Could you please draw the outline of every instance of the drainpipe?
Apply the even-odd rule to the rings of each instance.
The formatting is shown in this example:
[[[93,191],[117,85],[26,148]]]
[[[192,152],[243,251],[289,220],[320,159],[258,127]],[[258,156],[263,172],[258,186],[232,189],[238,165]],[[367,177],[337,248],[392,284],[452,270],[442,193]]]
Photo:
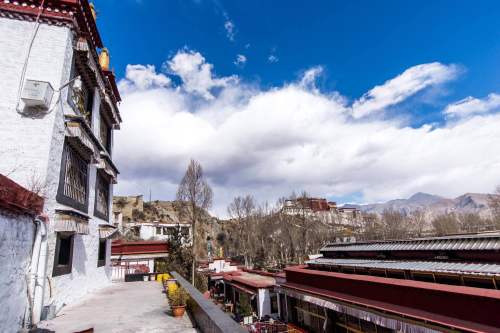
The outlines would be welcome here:
[[[35,284],[33,306],[33,324],[39,323],[43,306],[45,286],[47,265],[48,246],[47,223],[48,218],[45,216],[42,217],[38,217],[34,220],[38,220],[40,225],[40,234],[41,240],[37,271],[35,278]]]
[[[37,216],[34,220],[36,227],[36,232],[29,272],[29,278],[28,293],[30,304],[29,303],[30,315],[30,322],[31,326],[37,324],[40,320],[43,303],[45,283],[47,256],[47,228],[46,224],[47,216]]]

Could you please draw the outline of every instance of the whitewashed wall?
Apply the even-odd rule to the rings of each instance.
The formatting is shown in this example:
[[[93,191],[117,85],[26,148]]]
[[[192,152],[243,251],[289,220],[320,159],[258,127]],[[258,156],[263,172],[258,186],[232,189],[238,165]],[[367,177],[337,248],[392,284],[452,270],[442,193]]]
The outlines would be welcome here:
[[[11,332],[17,332],[22,326],[25,311],[28,305],[27,293],[26,274],[28,273],[30,262],[35,230],[33,219],[26,215],[22,215],[12,214],[0,209],[0,266],[2,270],[0,277],[0,301],[2,305],[0,312],[0,332],[10,333]]]
[[[52,277],[56,237],[53,231],[53,223],[55,219],[55,209],[69,209],[56,201],[64,138],[64,114],[75,114],[67,102],[67,89],[63,90],[62,98],[64,111],[58,106],[51,113],[37,119],[22,116],[15,111],[17,91],[28,42],[33,30],[34,23],[14,19],[0,18],[0,69],[1,73],[0,86],[0,143],[0,173],[7,174],[14,180],[28,189],[32,188],[33,180],[44,185],[45,206],[44,211],[50,218],[48,242],[49,246],[47,273],[50,283],[46,283],[44,305],[54,304],[58,310],[63,306],[82,298],[90,291],[101,288],[111,283],[111,270],[109,256],[112,244],[108,240],[106,266],[97,267],[98,245],[98,225],[107,222],[93,216],[95,191],[96,166],[92,165],[89,172],[89,207],[88,214],[91,218],[89,222],[90,235],[75,235],[73,254],[73,266],[71,274]],[[26,78],[47,81],[56,89],[70,79],[73,51],[73,32],[68,28],[42,24],[34,42],[27,71]],[[99,94],[95,94],[94,115],[92,128],[97,137],[99,130]],[[111,186],[110,201],[113,196]],[[0,297],[0,306],[4,307]]]

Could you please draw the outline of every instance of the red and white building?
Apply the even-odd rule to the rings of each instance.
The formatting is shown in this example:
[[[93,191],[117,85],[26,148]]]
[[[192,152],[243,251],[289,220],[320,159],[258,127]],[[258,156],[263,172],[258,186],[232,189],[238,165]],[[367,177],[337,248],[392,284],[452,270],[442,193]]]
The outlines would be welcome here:
[[[37,323],[40,319],[53,316],[64,306],[79,300],[90,292],[111,284],[110,237],[116,232],[110,221],[113,186],[117,180],[118,171],[113,162],[113,131],[119,128],[121,120],[118,105],[120,98],[113,72],[109,69],[109,56],[97,28],[93,9],[87,0],[25,0],[21,1],[1,0],[0,5],[0,117],[0,174],[8,175],[14,181],[25,188],[42,195],[45,199],[41,213],[47,217],[46,232],[37,244],[44,259],[39,266],[40,270],[27,272],[28,279],[37,279],[37,286],[24,321],[27,326]],[[0,286],[22,297],[27,296],[19,290],[10,289],[9,284]],[[0,304],[4,310],[10,308],[3,297]]]

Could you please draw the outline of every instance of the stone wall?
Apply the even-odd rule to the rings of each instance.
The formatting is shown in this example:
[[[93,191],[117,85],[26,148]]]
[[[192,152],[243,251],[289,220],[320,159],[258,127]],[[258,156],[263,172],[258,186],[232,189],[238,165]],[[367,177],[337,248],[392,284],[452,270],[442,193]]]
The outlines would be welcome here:
[[[0,276],[0,298],[2,306],[0,313],[0,332],[16,332],[22,327],[25,311],[28,305],[26,276],[28,274],[35,231],[35,227],[33,222],[33,218],[28,215],[18,214],[11,213],[4,209],[0,208],[0,266],[2,269]]]

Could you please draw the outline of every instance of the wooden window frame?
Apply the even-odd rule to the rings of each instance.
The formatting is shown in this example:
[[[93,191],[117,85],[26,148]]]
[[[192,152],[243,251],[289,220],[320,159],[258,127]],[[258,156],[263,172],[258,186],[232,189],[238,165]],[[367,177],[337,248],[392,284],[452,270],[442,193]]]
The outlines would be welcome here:
[[[57,239],[56,242],[56,246],[54,258],[54,262],[52,276],[54,277],[63,275],[70,274],[72,270],[73,253],[74,245],[74,238],[75,234],[67,234],[58,232],[56,235]],[[60,252],[61,238],[70,238],[69,261],[67,265],[60,265],[58,264]]]
[[[103,112],[104,112],[104,107],[102,103],[100,109],[101,109],[99,117],[100,117],[99,122],[99,138],[102,144],[108,153],[111,155],[111,145],[112,127]]]
[[[95,191],[94,210],[94,216],[95,216],[107,221],[109,220],[110,208],[110,199],[111,191],[110,189],[111,181],[104,175],[102,171],[98,170],[96,173]],[[107,186],[107,196],[106,200],[107,212],[102,212],[98,210],[98,204],[99,192],[101,189],[101,187],[104,187]]]
[[[63,146],[63,152],[61,161],[61,165],[59,182],[58,191],[56,196],[56,200],[60,203],[69,206],[78,210],[84,213],[88,213],[89,191],[89,165],[88,161],[83,158],[66,140]],[[85,198],[83,203],[74,198],[66,194],[66,181],[67,175],[68,157],[71,153],[77,165],[85,165],[85,168],[81,168],[78,172],[84,173],[84,178],[85,185],[84,194]]]
[[[98,254],[97,267],[100,267],[105,266],[106,262],[107,248],[107,239],[103,239],[101,238],[99,239],[98,250]],[[101,245],[105,246],[104,247],[103,250],[103,254],[101,251]],[[103,259],[101,259],[101,255],[103,255]]]

